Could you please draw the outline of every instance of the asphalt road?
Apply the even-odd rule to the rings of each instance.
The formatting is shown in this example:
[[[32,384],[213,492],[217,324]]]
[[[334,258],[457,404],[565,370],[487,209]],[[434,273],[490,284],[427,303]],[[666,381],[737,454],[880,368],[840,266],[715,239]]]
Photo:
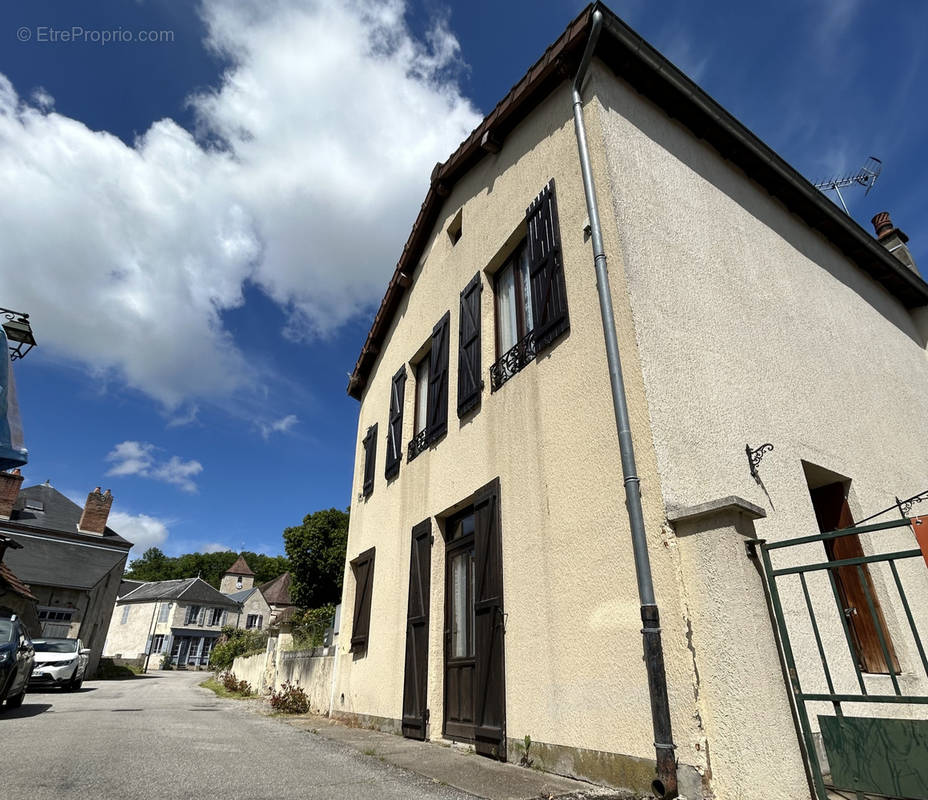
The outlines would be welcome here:
[[[208,673],[160,672],[130,681],[87,681],[79,692],[29,692],[21,709],[0,711],[0,796],[5,800],[127,800],[185,798],[200,800],[368,800],[472,800],[471,796],[384,763],[332,741],[250,712],[239,702],[220,700],[211,692],[196,686]]]

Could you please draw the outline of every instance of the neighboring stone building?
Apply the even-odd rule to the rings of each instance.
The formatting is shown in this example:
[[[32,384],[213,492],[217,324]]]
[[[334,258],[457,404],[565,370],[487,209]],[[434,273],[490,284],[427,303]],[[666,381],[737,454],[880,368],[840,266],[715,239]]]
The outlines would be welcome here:
[[[207,667],[211,653],[224,625],[233,624],[240,614],[242,606],[198,577],[177,580],[146,582],[123,595],[117,601],[110,620],[104,655],[129,659],[143,658],[150,653],[149,668],[159,668],[162,657],[169,656],[172,665],[181,668]]]
[[[622,22],[600,4],[584,11],[447,161],[439,166],[350,380],[349,394],[361,401],[343,599],[345,614],[335,670],[335,714],[413,737],[470,741],[479,752],[648,793],[660,762],[656,791],[693,797],[792,799],[811,796],[802,759],[817,757],[799,737],[757,561],[746,552],[745,538],[779,542],[848,525],[925,488],[928,471],[928,283],[875,240]],[[861,645],[865,605],[847,603],[849,572],[820,572],[808,579],[808,600],[829,603],[833,618],[811,630],[798,575],[781,608],[802,630],[794,650],[805,685],[825,692],[817,641],[828,654],[836,685],[890,695],[899,670],[905,694],[928,695],[924,665],[909,630],[928,634],[928,575],[911,559],[899,567],[910,601],[903,609],[888,566],[853,562],[875,591],[899,663],[895,669]],[[603,21],[577,109],[584,123],[602,230],[595,229],[585,195],[571,86],[590,38],[600,30],[592,11]],[[630,428],[621,434],[625,453],[633,441],[638,465],[620,456],[613,399],[601,308],[617,330]],[[634,554],[626,498],[641,479],[645,540]],[[610,264],[600,302],[590,235],[600,235]],[[836,557],[835,538],[803,545],[806,564]],[[924,704],[855,711],[924,721]],[[642,602],[650,643],[660,630],[664,659],[642,660]],[[642,601],[636,569],[649,555],[656,602]],[[880,546],[871,530],[847,539],[862,557]],[[919,553],[909,527],[889,531],[898,550]],[[815,732],[835,712],[828,701],[810,711]],[[911,752],[927,762],[920,728]],[[655,675],[667,684],[666,698],[648,684]],[[655,730],[667,706],[672,729]]]
[[[37,638],[41,633],[41,627],[39,623],[35,597],[30,590],[13,572],[7,564],[3,563],[7,549],[21,549],[22,545],[7,537],[0,535],[0,617],[15,614],[23,620],[30,635]]]
[[[291,573],[287,572],[260,586],[259,588],[270,609],[269,627],[290,617],[296,608],[290,596],[290,589],[292,578]]]
[[[220,590],[241,606],[240,611],[234,621],[230,620],[230,623],[241,629],[260,630],[266,626],[270,617],[270,607],[258,587],[254,586],[254,573],[248,565],[244,557],[240,555],[236,562],[224,574],[220,583]]]
[[[5,562],[36,598],[42,636],[80,638],[91,651],[87,675],[92,677],[102,652],[110,617],[131,544],[106,525],[113,498],[109,490],[101,492],[99,487],[89,494],[83,509],[47,483],[18,491],[23,479],[17,472],[0,472],[0,534],[22,545],[21,549],[7,549]]]

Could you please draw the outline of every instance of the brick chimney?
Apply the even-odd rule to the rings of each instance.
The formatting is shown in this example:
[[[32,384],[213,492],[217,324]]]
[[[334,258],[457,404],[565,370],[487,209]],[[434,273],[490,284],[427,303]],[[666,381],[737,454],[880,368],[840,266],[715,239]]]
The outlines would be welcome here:
[[[10,519],[11,513],[18,496],[21,485],[24,479],[18,467],[10,472],[0,472],[0,519]]]
[[[904,265],[917,274],[918,270],[911,254],[906,245],[909,239],[907,235],[894,225],[888,212],[884,211],[875,215],[871,220],[874,227],[876,236],[880,243],[896,257]]]
[[[98,534],[103,535],[108,517],[113,500],[113,496],[108,488],[104,494],[98,485],[88,496],[78,527],[81,532]]]

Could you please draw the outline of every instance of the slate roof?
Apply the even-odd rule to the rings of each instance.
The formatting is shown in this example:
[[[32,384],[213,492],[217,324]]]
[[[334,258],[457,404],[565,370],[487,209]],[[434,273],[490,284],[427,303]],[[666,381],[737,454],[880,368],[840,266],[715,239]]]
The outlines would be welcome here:
[[[176,579],[175,580],[147,582],[117,600],[117,605],[152,602],[168,600],[191,604],[236,610],[240,609],[240,603],[221,593],[201,578]]]
[[[258,587],[269,605],[273,605],[284,606],[293,605],[290,595],[290,588],[292,580],[290,572],[286,572],[270,581]]]
[[[131,548],[131,543],[117,534],[114,530],[107,526],[102,536],[78,533],[78,526],[83,509],[52,486],[48,483],[28,487],[20,491],[10,518],[11,523],[38,529],[69,534],[82,540],[102,540],[108,543],[124,545]]]
[[[121,597],[138,588],[146,582],[124,578],[120,583],[117,593],[117,597]]]
[[[8,550],[4,559],[15,573],[28,584],[84,589],[91,589],[115,567],[126,562],[128,550],[126,546],[115,546],[101,537],[85,536],[47,538],[39,532],[33,533],[7,528],[5,522],[0,522],[4,535],[23,545],[22,549]]]
[[[233,564],[224,574],[243,575],[253,575],[255,574],[250,568],[241,554]]]
[[[237,602],[243,603],[256,591],[258,591],[258,587],[252,587],[252,588],[240,590],[233,593],[227,593],[225,596]]]
[[[605,19],[595,53],[614,73],[704,140],[808,224],[819,231],[910,309],[928,304],[928,283],[901,263],[873,237],[669,61],[599,1],[582,10],[561,35],[445,162],[436,164],[430,177],[430,186],[396,266],[349,381],[348,394],[359,401],[405,292],[411,289],[414,273],[451,188],[486,155],[497,152],[507,134],[563,82],[573,80],[592,27],[592,13],[599,10]]]

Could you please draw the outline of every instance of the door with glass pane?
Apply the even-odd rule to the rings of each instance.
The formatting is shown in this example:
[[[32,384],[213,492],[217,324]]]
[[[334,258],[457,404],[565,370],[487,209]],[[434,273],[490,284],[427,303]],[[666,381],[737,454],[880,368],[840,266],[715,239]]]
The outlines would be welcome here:
[[[474,691],[476,665],[474,627],[474,582],[475,572],[474,529],[474,514],[472,508],[448,520],[446,528],[445,660],[444,731],[449,738],[473,741],[475,732]]]

